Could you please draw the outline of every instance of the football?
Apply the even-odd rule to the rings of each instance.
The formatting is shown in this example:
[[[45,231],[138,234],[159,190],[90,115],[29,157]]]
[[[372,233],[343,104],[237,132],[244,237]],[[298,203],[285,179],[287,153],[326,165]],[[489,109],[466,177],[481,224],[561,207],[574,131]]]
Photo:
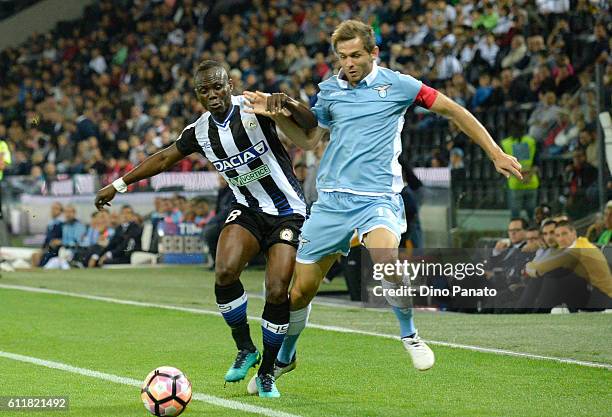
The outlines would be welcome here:
[[[180,415],[185,409],[192,396],[192,389],[191,384],[187,377],[179,369],[168,366],[162,366],[150,372],[144,381],[141,391],[141,398],[146,409],[152,414],[156,416],[167,416],[172,417]]]

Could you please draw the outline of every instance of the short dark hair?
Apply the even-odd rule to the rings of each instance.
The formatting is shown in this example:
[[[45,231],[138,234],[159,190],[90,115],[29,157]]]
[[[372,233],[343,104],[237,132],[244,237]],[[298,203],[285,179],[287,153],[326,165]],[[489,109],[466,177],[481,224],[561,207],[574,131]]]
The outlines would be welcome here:
[[[512,222],[519,221],[521,222],[522,228],[522,229],[526,229],[528,228],[528,224],[527,220],[521,217],[510,218],[510,223]]]
[[[566,220],[562,220],[556,224],[556,228],[565,227],[575,232],[576,230],[574,226],[571,222]]]
[[[557,226],[557,222],[550,218],[548,218],[543,220],[541,225],[540,228],[542,231],[543,229],[543,228],[552,224],[553,225],[556,227]]]
[[[533,225],[531,226],[529,226],[527,230],[529,232],[535,231],[539,232],[540,230],[537,226]]]
[[[222,63],[219,62],[214,60],[205,60],[201,62],[200,62],[196,69],[195,73],[194,74],[194,79],[199,73],[215,68],[221,68],[225,70],[225,68]]]

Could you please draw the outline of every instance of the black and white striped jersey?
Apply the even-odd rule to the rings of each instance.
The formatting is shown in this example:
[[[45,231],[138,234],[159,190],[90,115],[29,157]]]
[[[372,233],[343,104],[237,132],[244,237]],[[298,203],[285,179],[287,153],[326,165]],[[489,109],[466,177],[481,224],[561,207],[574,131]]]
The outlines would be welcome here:
[[[210,112],[206,112],[192,124],[187,126],[176,141],[177,148],[185,156],[195,152],[201,153],[213,164],[229,184],[238,203],[268,214],[282,216],[293,214],[306,215],[306,205],[302,189],[295,175],[290,158],[279,139],[274,122],[270,118],[244,112],[244,96],[232,96],[232,107],[225,120],[221,121],[215,120]]]

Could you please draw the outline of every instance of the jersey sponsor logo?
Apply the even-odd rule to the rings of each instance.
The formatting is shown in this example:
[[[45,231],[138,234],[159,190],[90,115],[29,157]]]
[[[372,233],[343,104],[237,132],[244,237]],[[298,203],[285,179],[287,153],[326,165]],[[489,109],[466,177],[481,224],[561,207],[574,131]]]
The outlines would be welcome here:
[[[374,90],[376,90],[381,98],[385,98],[387,97],[387,93],[388,89],[392,86],[389,84],[385,85],[379,86],[376,87],[373,87]]]
[[[261,157],[263,155],[269,150],[268,146],[265,141],[262,140],[244,151],[227,158],[218,160],[212,163],[219,172],[226,172],[224,171],[235,169]]]
[[[281,240],[290,241],[292,241],[294,237],[294,233],[291,229],[285,228],[280,231],[280,235],[279,236]]]
[[[343,91],[337,91],[330,93],[330,97],[337,96],[343,96],[347,95],[347,92]]]
[[[233,178],[228,178],[228,181],[233,185],[238,187],[243,186],[269,175],[271,171],[268,165],[262,165],[262,166],[252,171]]]

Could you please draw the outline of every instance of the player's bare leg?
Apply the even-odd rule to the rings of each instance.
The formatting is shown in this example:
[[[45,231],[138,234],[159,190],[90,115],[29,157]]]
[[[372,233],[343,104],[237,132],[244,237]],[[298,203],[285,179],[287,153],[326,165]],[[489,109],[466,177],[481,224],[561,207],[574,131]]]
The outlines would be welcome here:
[[[409,297],[401,296],[393,297],[385,295],[387,300],[391,306],[400,324],[400,333],[402,341],[411,358],[416,369],[421,370],[427,370],[434,366],[435,356],[431,350],[420,338],[414,325],[413,317],[412,304]],[[376,228],[364,236],[364,244],[369,249],[375,249],[370,252],[373,263],[394,263],[398,258],[398,249],[399,242],[395,234],[385,228]],[[394,275],[386,277],[381,281],[383,288],[398,288],[402,284],[402,277]]]
[[[236,224],[227,226],[222,230],[217,248],[215,274],[215,293],[218,306],[226,322],[230,327],[238,352],[234,362],[225,375],[225,382],[236,382],[244,379],[250,368],[255,366],[260,360],[260,356],[251,338],[247,318],[247,295],[239,279],[241,273],[247,264],[260,250],[259,241],[245,228]]]
[[[247,388],[248,392],[253,394],[258,393],[260,397],[276,397],[280,396],[275,384],[274,369],[274,363],[288,328],[289,320],[289,308],[288,289],[294,272],[295,264],[296,249],[292,246],[284,243],[278,243],[271,246],[267,252],[265,284],[266,288],[266,302],[262,316],[263,352],[262,362],[258,370],[257,375],[252,378]]]
[[[290,322],[285,339],[277,357],[277,368],[276,373],[280,374],[285,373],[295,368],[296,344],[301,331],[305,328],[310,310],[310,303],[315,296],[323,279],[326,275],[333,264],[338,258],[339,254],[334,254],[327,256],[315,263],[307,264],[296,262],[296,269],[295,280],[290,293]]]
[[[296,278],[290,293],[291,307],[291,311],[303,309],[307,307],[315,296],[319,288],[322,281],[335,261],[340,257],[339,253],[327,256],[315,263],[307,264],[296,262]]]
[[[296,363],[296,346],[297,340],[306,323],[310,309],[310,303],[316,294],[323,279],[339,255],[335,254],[326,257],[316,263],[310,264],[304,264],[299,262],[295,262],[295,279],[290,294],[290,308],[289,325],[281,347],[274,364],[273,375],[275,379],[286,373],[295,369]],[[249,383],[247,390],[250,394],[255,394],[258,392],[254,377]]]

